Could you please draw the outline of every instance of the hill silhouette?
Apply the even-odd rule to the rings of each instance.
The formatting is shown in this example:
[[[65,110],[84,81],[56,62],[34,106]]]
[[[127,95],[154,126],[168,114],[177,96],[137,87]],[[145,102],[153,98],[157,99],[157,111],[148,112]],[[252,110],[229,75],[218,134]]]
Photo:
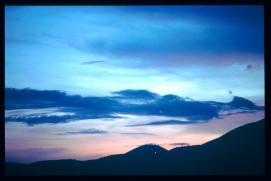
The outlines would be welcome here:
[[[264,174],[265,168],[265,137],[264,120],[250,123],[235,129],[218,138],[201,145],[178,147],[169,151],[157,145],[144,145],[136,148],[124,154],[115,155],[109,156],[94,160],[83,161],[71,160],[62,160],[42,161],[29,164],[13,163],[5,163],[5,169],[6,175],[225,175]]]

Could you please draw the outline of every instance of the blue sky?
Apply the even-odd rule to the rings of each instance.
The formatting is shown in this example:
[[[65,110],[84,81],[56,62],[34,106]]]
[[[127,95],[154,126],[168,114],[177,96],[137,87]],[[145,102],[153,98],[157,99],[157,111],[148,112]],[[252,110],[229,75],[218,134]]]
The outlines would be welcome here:
[[[257,6],[58,6],[5,6],[5,139],[6,159],[10,161],[29,162],[47,159],[71,158],[86,160],[108,155],[123,153],[142,144],[154,143],[170,149],[178,145],[193,145],[200,144],[218,137],[230,130],[247,123],[257,121],[264,118],[264,61],[263,6]]]
[[[64,90],[69,93],[85,95],[108,95],[113,91],[128,89],[145,89],[162,94],[174,93],[180,96],[186,96],[201,100],[211,100],[228,101],[232,98],[227,94],[230,89],[235,95],[239,95],[262,102],[264,81],[263,76],[263,7],[259,6],[178,6],[164,6],[150,7],[146,6],[84,7],[76,6],[52,7],[40,6],[30,7],[6,7],[6,25],[5,29],[6,55],[6,87],[23,88],[27,87],[41,90],[48,89]]]

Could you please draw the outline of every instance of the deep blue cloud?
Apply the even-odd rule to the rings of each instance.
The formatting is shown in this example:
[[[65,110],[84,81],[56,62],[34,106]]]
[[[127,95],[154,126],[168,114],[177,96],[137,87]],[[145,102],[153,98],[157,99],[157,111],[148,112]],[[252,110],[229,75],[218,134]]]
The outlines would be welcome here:
[[[149,109],[153,111],[156,115],[159,110],[158,114],[162,115],[173,116],[183,116],[188,118],[189,119],[193,120],[206,119],[210,119],[218,116],[217,110],[218,109],[214,107],[208,104],[208,103],[196,101],[188,101],[178,96],[174,95],[165,95],[156,101],[156,102],[149,105]]]
[[[112,93],[119,95],[119,98],[138,99],[154,99],[158,97],[159,95],[148,91],[146,90],[134,90],[126,89],[128,90],[117,91]]]
[[[6,116],[5,121],[10,122],[23,122],[31,126],[36,125],[34,124],[47,123],[62,123],[66,122],[71,119],[75,117],[73,116],[43,116],[39,117],[20,117],[16,118],[12,117],[7,117]]]
[[[91,119],[106,118],[111,119],[116,118],[120,118],[119,116],[105,115],[100,114],[98,113],[96,114],[90,111],[90,113],[85,113],[89,110],[81,109],[83,110],[78,109],[74,108],[76,109],[60,109],[60,110],[65,112],[65,110],[72,110],[77,114],[73,115],[55,116],[46,116],[46,115],[35,117],[27,117],[29,116],[21,117],[7,117],[6,116],[5,121],[10,122],[23,122],[29,125],[30,126],[32,126],[36,124],[47,123],[55,124],[58,123],[62,123],[79,120],[82,119]]]
[[[239,113],[242,112],[251,112],[260,110],[264,110],[264,108],[256,105],[250,101],[244,98],[235,96],[231,102],[227,103],[223,103],[211,101],[197,101],[180,97],[176,95],[167,95],[163,96],[144,90],[123,90],[114,93],[119,95],[118,96],[96,97],[84,97],[77,95],[67,95],[66,93],[58,91],[45,91],[29,89],[23,89],[5,88],[5,109],[8,111],[16,109],[30,109],[58,107],[60,112],[75,113],[71,115],[54,116],[43,115],[34,117],[10,116],[6,116],[6,121],[20,122],[24,122],[30,125],[45,123],[59,123],[81,119],[112,118],[119,118],[113,114],[115,113],[124,114],[143,115],[164,116],[184,117],[189,120],[187,122],[175,121],[177,120],[155,121],[143,125],[157,125],[180,124],[188,124],[197,123],[200,121],[207,121],[213,118],[220,118],[219,111],[228,111],[240,109]],[[134,103],[132,102],[139,99],[152,100],[148,102]],[[124,99],[130,100],[127,103],[122,101]],[[237,113],[228,113],[232,115]]]
[[[230,106],[234,108],[242,108],[256,110],[261,109],[261,107],[257,107],[254,103],[244,98],[236,96],[235,95],[233,99],[229,104]]]
[[[128,125],[128,127],[143,126],[154,126],[158,125],[156,126],[165,125],[183,125],[197,123],[199,122],[195,121],[186,121],[170,120],[166,120],[164,121],[156,121],[144,124],[140,124]]]
[[[129,56],[137,56],[151,59],[156,54],[158,54],[153,63],[155,63],[159,57],[168,56],[174,53],[187,53],[191,54],[204,53],[218,54],[222,53],[233,54],[243,54],[249,53],[257,55],[262,55],[264,46],[263,29],[263,7],[259,6],[227,6],[223,7],[201,6],[182,6],[172,7],[163,6],[159,7],[124,7],[112,9],[112,12],[121,13],[135,19],[142,18],[141,24],[136,24],[146,31],[137,31],[139,33],[121,34],[112,42],[102,37],[88,41],[85,46],[91,52],[96,51],[99,53],[113,55],[118,57]],[[158,36],[162,43],[157,43]],[[166,28],[160,28],[169,26],[170,31]],[[150,35],[143,32],[152,32]],[[150,24],[156,24],[156,26],[150,26]],[[244,61],[242,60],[234,60],[237,61]],[[130,22],[125,23],[129,25]],[[193,63],[198,63],[201,61],[195,62]]]
[[[106,97],[84,97],[77,95],[68,95],[64,92],[53,90],[55,91],[41,90],[43,91],[38,90],[28,89],[22,89],[6,88],[5,91],[5,109],[12,109],[35,108],[59,107],[69,107],[82,108],[89,109],[89,112],[93,112],[101,114],[106,112],[107,114],[114,106],[118,105],[118,102],[110,98]]]

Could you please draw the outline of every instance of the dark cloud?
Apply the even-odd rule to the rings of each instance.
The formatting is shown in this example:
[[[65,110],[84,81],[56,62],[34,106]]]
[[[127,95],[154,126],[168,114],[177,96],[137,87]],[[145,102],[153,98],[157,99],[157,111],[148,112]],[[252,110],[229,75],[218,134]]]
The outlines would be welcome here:
[[[228,104],[232,107],[230,108],[241,108],[251,110],[261,110],[264,108],[255,105],[254,103],[242,97],[234,96],[233,100]]]
[[[248,64],[247,66],[246,64],[245,70],[251,72],[251,71],[255,71],[260,69],[260,65],[258,64]]]
[[[244,110],[240,111],[235,111],[233,112],[229,111],[226,113],[220,115],[220,118],[224,118],[228,116],[233,115],[247,113],[255,113],[258,111],[256,110]]]
[[[29,89],[23,89],[5,88],[5,107],[6,111],[16,109],[36,109],[43,108],[58,107],[61,112],[70,112],[74,113],[73,115],[53,116],[47,116],[45,115],[33,117],[26,116],[24,117],[10,117],[6,116],[6,121],[24,122],[31,125],[43,123],[58,123],[83,119],[110,118],[119,118],[118,116],[114,116],[114,113],[121,114],[146,115],[159,116],[185,117],[189,122],[183,122],[172,120],[161,122],[157,122],[155,121],[147,125],[185,124],[189,124],[196,123],[203,120],[207,121],[213,118],[220,118],[219,111],[228,111],[237,109],[241,109],[241,111],[253,111],[264,110],[264,107],[257,106],[252,102],[244,98],[235,96],[231,102],[227,103],[223,103],[211,101],[197,101],[180,97],[176,95],[166,95],[162,96],[145,90],[125,90],[114,92],[119,96],[95,97],[84,97],[77,95],[67,95],[66,93],[59,91],[45,91]],[[152,100],[143,102],[140,105],[132,102],[139,99],[146,100]],[[123,99],[130,100],[127,102],[122,102]]]
[[[29,125],[29,126],[33,126],[36,124],[46,123],[53,124],[62,123],[79,120],[82,119],[91,119],[108,118],[106,119],[122,118],[119,116],[106,115],[100,114],[96,114],[90,111],[91,112],[87,113],[88,110],[84,109],[80,109],[76,108],[72,109],[73,108],[68,109],[66,108],[62,108],[61,111],[70,110],[74,111],[77,113],[74,115],[70,115],[56,116],[52,116],[42,115],[34,117],[28,116],[24,116],[19,117],[13,116],[12,117],[6,116],[5,119],[6,122],[23,122]]]
[[[87,129],[78,131],[68,132],[56,134],[59,135],[68,135],[83,134],[105,134],[109,132],[102,130],[93,128],[89,128],[91,129]]]
[[[157,100],[157,101],[146,106],[147,109],[155,115],[177,116],[185,117],[192,120],[206,119],[210,119],[218,116],[217,112],[217,108],[216,108],[212,106],[207,103],[198,101],[189,101],[185,99],[175,95],[165,95],[158,99]]]
[[[159,97],[159,95],[148,91],[146,90],[134,90],[126,89],[128,90],[116,91],[112,93],[120,96],[120,98],[137,99],[154,99],[158,97]]]
[[[244,63],[263,62],[264,37],[263,28],[264,23],[263,18],[263,7],[250,7],[156,7],[142,7],[120,8],[117,13],[121,13],[128,19],[119,19],[120,27],[116,26],[114,30],[120,32],[118,37],[114,37],[110,40],[104,37],[98,37],[94,39],[86,40],[85,46],[88,51],[115,57],[116,59],[120,60],[124,57],[143,59],[148,61],[141,62],[142,68],[156,66],[158,67],[182,65],[201,64],[211,66],[229,65],[235,63]],[[129,31],[123,32],[123,24],[130,26],[128,21],[134,21],[134,28],[130,28]],[[226,55],[236,55],[241,57],[228,57],[221,60]],[[184,60],[192,55],[193,59]],[[144,31],[140,28],[136,27],[144,27]],[[210,54],[216,56],[210,58]],[[245,55],[250,53],[249,57]],[[217,61],[218,57],[221,61]]]
[[[12,109],[35,108],[59,107],[81,108],[89,109],[89,112],[95,112],[95,114],[99,114],[108,113],[114,106],[118,105],[118,102],[114,100],[109,97],[84,97],[77,95],[68,95],[64,92],[59,91],[55,90],[40,90],[28,89],[23,89],[5,88],[5,109]]]
[[[250,64],[246,66],[246,70],[251,70],[253,66]]]
[[[10,122],[23,122],[29,125],[30,126],[32,126],[36,124],[45,123],[54,123],[52,124],[61,123],[68,122],[68,121],[73,119],[75,117],[73,116],[41,116],[39,117],[7,117],[6,116],[5,121]]]
[[[103,60],[99,61],[90,61],[82,62],[82,64],[87,65],[99,63],[102,63],[106,61],[101,61]]]
[[[196,121],[186,121],[170,120],[166,120],[164,121],[156,121],[148,123],[142,124],[127,125],[128,127],[143,126],[154,126],[158,125],[156,126],[167,125],[185,125],[187,124],[200,123]]]

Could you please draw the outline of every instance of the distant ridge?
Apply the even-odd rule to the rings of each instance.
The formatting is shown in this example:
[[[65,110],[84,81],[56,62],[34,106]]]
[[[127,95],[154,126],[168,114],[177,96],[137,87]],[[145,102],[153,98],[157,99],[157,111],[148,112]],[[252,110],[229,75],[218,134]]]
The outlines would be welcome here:
[[[233,130],[218,138],[201,145],[180,147],[175,148],[169,151],[157,145],[144,145],[136,148],[124,154],[114,155],[94,160],[83,161],[71,160],[61,160],[36,162],[31,164],[9,163],[5,164],[5,171],[6,175],[245,175],[255,175],[264,174],[265,166],[265,137],[264,120],[247,124]]]

